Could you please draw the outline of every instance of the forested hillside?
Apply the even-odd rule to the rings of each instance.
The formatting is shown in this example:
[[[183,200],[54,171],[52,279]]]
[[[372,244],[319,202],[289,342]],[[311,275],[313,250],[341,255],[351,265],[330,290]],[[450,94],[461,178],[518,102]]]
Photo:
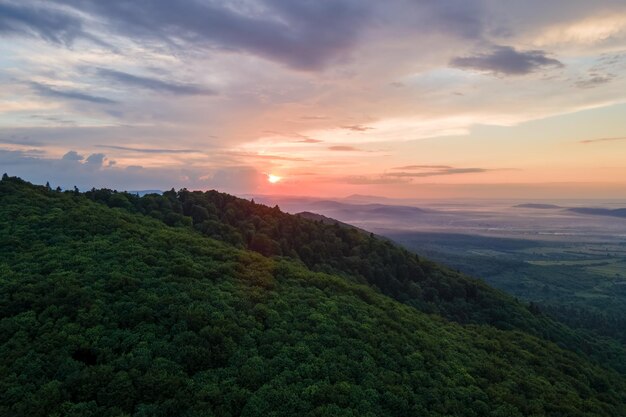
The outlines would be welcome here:
[[[389,241],[350,227],[328,224],[328,220],[315,221],[281,212],[278,207],[272,208],[216,191],[199,192],[169,190],[162,195],[152,194],[141,197],[126,193],[119,193],[104,189],[84,193],[91,200],[156,218],[171,226],[191,227],[206,236],[261,253],[266,256],[282,256],[302,262],[308,269],[342,276],[355,282],[366,284],[397,300],[427,313],[439,314],[450,320],[465,324],[488,324],[504,330],[520,330],[555,342],[562,347],[591,357],[598,362],[626,374],[626,349],[619,342],[580,330],[575,331],[540,314],[536,309],[518,302],[512,297],[487,285],[482,281],[463,275],[422,258]]]
[[[0,415],[23,416],[382,416],[626,416],[626,378],[607,366],[616,363],[610,348],[598,342],[604,356],[589,358],[582,350],[589,341],[543,317],[534,316],[526,307],[480,282],[442,268],[382,240],[353,229],[313,222],[221,193],[170,192],[141,198],[105,190],[60,192],[5,176],[0,183]],[[542,332],[566,346],[568,351],[540,336]]]

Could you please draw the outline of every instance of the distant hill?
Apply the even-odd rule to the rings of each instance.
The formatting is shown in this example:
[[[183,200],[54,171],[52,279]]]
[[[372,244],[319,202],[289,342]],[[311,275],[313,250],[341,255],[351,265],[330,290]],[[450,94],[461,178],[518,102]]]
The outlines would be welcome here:
[[[365,232],[364,230],[354,226],[326,216],[321,215],[316,213],[308,212],[301,212],[296,214],[296,216],[304,218],[310,220],[314,221],[318,221],[328,225],[339,225],[345,227],[351,228]]]
[[[606,216],[615,217],[626,218],[626,208],[615,209],[597,208],[592,208],[578,207],[576,208],[569,208],[568,211],[576,213],[581,214],[601,216]]]
[[[521,208],[540,209],[556,209],[563,208],[560,206],[551,204],[533,203],[526,203],[524,204],[520,204],[513,206],[516,208]]]
[[[332,217],[338,217],[344,219],[371,219],[389,218],[395,220],[409,218],[415,216],[420,216],[428,211],[417,207],[407,206],[380,204],[376,203],[364,204],[355,204],[326,200],[312,201],[309,205],[313,211],[324,210],[325,214],[329,214]]]
[[[568,208],[556,205],[550,204],[527,203],[513,206],[516,208],[543,209],[564,209],[570,212],[587,215],[602,216],[618,217],[622,218],[626,218],[626,208],[612,209],[603,208],[581,207],[574,207]]]
[[[310,220],[218,192],[171,191],[143,196],[104,190],[58,192],[6,176],[0,182],[0,413],[4,416],[422,416],[626,416],[626,372],[619,374],[620,352],[562,326],[481,281],[464,276],[354,228]]]
[[[370,195],[352,194],[340,200],[350,203],[364,204],[373,203],[384,201],[389,201],[390,199],[386,197],[376,196]]]

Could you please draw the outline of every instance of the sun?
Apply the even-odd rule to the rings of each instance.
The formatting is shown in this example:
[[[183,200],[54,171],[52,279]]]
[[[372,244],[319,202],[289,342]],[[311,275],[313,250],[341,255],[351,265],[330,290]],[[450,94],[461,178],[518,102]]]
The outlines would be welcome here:
[[[268,174],[267,177],[269,183],[274,184],[275,184],[282,180],[282,177],[276,175],[270,174]]]

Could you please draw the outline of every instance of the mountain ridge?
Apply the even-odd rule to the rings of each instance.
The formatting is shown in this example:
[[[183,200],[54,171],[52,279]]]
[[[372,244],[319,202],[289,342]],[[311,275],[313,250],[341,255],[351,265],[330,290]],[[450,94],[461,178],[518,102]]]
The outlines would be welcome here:
[[[360,232],[283,216],[275,208],[259,208],[219,193],[207,194],[226,209],[219,242],[199,226],[208,221],[197,203],[204,193],[156,196],[138,197],[98,189],[87,193],[57,192],[12,178],[0,181],[0,277],[1,370],[0,413],[8,415],[192,415],[457,415],[476,416],[569,415],[592,416],[624,414],[625,378],[547,341],[518,330],[504,330],[485,324],[458,324],[399,301],[353,276],[310,270],[303,259],[281,255],[265,256],[228,241],[239,217],[234,208],[258,210],[241,215],[263,229],[263,215],[278,219],[277,224],[306,227],[331,235],[362,236]],[[366,235],[362,243],[391,251],[394,246]],[[191,216],[173,216],[165,207],[177,201]],[[140,213],[138,207],[159,209]],[[427,269],[427,261],[417,261]]]

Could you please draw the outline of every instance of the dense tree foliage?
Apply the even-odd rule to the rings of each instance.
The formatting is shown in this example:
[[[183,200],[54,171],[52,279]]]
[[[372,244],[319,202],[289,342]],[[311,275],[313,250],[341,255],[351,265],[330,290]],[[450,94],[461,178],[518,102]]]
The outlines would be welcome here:
[[[339,255],[313,264],[342,274],[312,271],[300,254],[288,254],[268,229],[262,239],[241,233],[238,225],[213,218],[224,208],[194,204],[189,207],[189,214],[157,210],[151,217],[136,213],[139,201],[120,193],[109,193],[108,207],[89,200],[96,194],[63,193],[31,185],[12,177],[0,181],[0,416],[275,416],[292,415],[331,416],[626,416],[626,378],[553,343],[518,330],[501,330],[486,324],[458,324],[401,303],[377,291],[366,276],[341,266]],[[165,198],[149,197],[143,204],[185,204],[171,195]],[[437,267],[413,257],[422,280]],[[270,247],[286,257],[268,257],[243,248],[256,243],[259,253]],[[201,225],[213,223],[223,242],[207,237]],[[395,247],[366,235],[362,242],[391,249]],[[349,232],[302,223],[306,227],[335,231],[326,238]],[[277,209],[261,208],[270,215],[283,218]],[[325,249],[310,248],[314,255]]]
[[[206,236],[258,252],[266,256],[281,256],[300,261],[310,270],[343,276],[356,282],[368,284],[387,295],[424,312],[437,314],[464,324],[488,324],[504,330],[519,330],[551,340],[573,351],[592,357],[600,362],[626,374],[626,348],[618,342],[581,331],[576,332],[542,315],[539,309],[530,310],[511,297],[487,285],[482,281],[461,274],[424,259],[386,240],[357,229],[321,221],[313,221],[281,212],[277,206],[272,208],[216,191],[199,192],[169,190],[162,195],[152,194],[141,197],[126,193],[95,189],[85,194],[88,198],[101,203],[154,217],[171,226],[192,227]]]

